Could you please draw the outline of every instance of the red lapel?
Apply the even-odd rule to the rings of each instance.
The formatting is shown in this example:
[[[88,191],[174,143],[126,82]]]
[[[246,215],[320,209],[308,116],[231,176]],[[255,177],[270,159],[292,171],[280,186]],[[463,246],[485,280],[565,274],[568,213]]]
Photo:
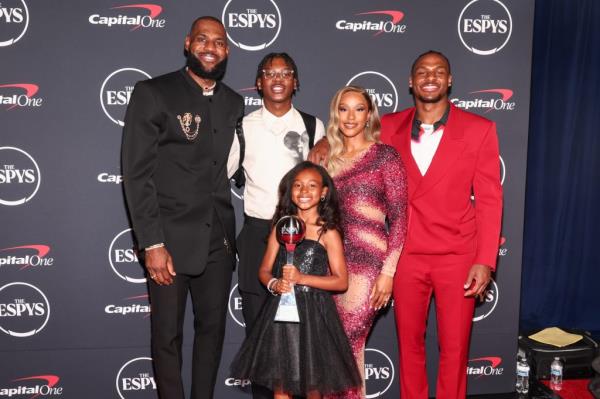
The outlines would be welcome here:
[[[410,142],[411,144],[411,129],[416,109],[414,107],[404,115],[404,118],[399,120],[396,131],[391,137],[392,145],[397,149],[400,154],[405,166],[409,180],[409,197],[412,198],[414,192],[423,178],[413,157],[411,151]]]
[[[460,111],[452,104],[447,124],[444,128],[444,133],[430,165],[425,175],[422,179],[412,198],[418,197],[424,194],[442,179],[447,172],[452,169],[452,164],[459,158],[465,146],[463,130],[460,121]],[[410,155],[410,141],[407,148]],[[416,171],[420,176],[420,172],[417,166]],[[411,156],[412,163],[415,163]]]

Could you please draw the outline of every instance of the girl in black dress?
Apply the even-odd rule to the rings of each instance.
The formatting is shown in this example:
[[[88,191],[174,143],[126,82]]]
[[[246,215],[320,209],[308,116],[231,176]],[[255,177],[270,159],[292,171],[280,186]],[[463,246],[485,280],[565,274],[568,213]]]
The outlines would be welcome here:
[[[286,264],[286,252],[284,247],[278,243],[274,228],[269,236],[267,249],[259,270],[260,281],[275,295],[268,298],[250,334],[244,342],[231,367],[232,377],[249,380],[254,384],[262,385],[272,390],[276,399],[291,398],[294,394],[312,399],[362,385],[362,380],[331,296],[330,291],[340,292],[347,289],[348,280],[340,231],[340,215],[337,195],[331,178],[323,167],[307,162],[301,162],[284,176],[279,187],[279,201],[273,221],[287,215],[296,215],[304,221],[306,226],[305,238],[296,248],[294,256],[294,266]],[[300,323],[278,322],[274,320],[279,302],[279,295],[291,290],[295,291]]]

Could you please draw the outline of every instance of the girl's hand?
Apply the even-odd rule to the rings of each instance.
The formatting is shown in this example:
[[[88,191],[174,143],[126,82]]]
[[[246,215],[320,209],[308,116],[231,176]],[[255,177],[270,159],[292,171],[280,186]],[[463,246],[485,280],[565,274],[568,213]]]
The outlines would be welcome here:
[[[294,266],[290,264],[287,264],[283,266],[283,278],[293,284],[301,284],[302,273]]]
[[[376,280],[370,296],[370,304],[371,308],[378,310],[387,305],[390,299],[392,291],[393,283],[393,278],[389,276],[380,273]]]
[[[284,279],[280,278],[273,285],[273,290],[274,290],[276,294],[280,295],[287,292],[291,291],[292,287],[292,286],[289,281],[288,281]]]

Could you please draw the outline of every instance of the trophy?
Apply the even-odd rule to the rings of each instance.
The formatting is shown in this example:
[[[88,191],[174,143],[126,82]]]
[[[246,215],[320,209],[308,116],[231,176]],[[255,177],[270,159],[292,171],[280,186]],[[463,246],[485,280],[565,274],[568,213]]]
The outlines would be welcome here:
[[[296,216],[283,216],[275,225],[277,240],[286,247],[286,264],[293,264],[294,258],[294,252],[296,245],[303,240],[305,233],[305,225],[303,221]],[[291,291],[281,295],[278,307],[274,320],[281,322],[300,322],[296,301],[294,288],[292,287]]]

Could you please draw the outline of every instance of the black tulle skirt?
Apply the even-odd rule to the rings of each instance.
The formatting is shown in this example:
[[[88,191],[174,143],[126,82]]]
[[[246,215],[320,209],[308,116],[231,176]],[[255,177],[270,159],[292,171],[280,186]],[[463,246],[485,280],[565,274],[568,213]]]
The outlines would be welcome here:
[[[362,379],[357,368],[356,363],[332,298],[328,292],[313,289],[307,293],[296,288],[296,296],[301,323],[285,323],[273,321],[279,301],[279,297],[268,297],[253,329],[242,345],[231,366],[231,374],[233,378],[248,379],[254,384],[265,386],[273,391],[278,390],[295,395],[305,395],[314,390],[326,395],[362,385]]]

